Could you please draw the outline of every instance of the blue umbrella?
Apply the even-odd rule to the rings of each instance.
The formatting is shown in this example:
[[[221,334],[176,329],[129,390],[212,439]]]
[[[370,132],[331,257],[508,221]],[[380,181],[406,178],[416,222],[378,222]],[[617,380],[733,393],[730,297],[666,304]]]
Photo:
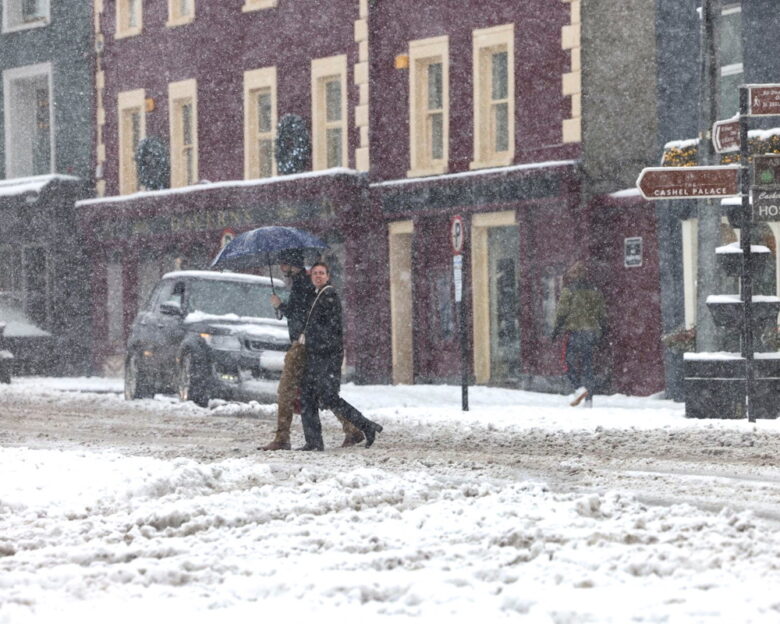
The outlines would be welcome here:
[[[283,226],[266,226],[247,231],[237,236],[226,245],[222,249],[209,266],[213,269],[228,269],[237,270],[257,267],[264,264],[269,265],[269,274],[271,265],[279,262],[279,253],[288,250],[300,250],[304,253],[318,252],[329,247],[326,243],[308,232],[296,228]]]

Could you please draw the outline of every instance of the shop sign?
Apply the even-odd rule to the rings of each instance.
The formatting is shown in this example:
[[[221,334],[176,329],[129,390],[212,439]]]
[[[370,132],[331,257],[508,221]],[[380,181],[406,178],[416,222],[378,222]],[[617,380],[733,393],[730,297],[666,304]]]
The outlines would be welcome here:
[[[628,237],[624,239],[624,266],[627,268],[641,267],[643,263],[642,237]]]

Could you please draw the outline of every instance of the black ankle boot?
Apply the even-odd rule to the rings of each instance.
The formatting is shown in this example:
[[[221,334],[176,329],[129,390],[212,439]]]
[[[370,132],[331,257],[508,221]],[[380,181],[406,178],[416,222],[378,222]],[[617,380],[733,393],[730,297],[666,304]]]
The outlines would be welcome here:
[[[383,428],[381,425],[370,420],[368,425],[363,432],[365,436],[366,440],[365,448],[368,448],[372,446],[375,440],[376,433],[382,432]]]
[[[324,445],[318,445],[306,443],[305,445],[296,449],[298,451],[323,451],[324,449]]]

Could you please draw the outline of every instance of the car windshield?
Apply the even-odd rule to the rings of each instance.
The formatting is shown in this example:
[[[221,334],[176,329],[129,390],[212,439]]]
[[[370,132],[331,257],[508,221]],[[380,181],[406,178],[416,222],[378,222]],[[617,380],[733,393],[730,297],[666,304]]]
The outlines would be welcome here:
[[[272,292],[271,286],[267,284],[233,281],[201,280],[191,282],[189,298],[189,312],[199,311],[207,314],[218,315],[235,314],[239,316],[275,318],[275,312],[270,300]]]

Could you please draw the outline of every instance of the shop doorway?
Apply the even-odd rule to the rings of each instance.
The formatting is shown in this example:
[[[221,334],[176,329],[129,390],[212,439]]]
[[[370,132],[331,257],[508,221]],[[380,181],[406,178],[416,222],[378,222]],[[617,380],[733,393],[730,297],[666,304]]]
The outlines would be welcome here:
[[[481,214],[472,216],[472,288],[473,298],[474,370],[477,383],[513,383],[519,378],[521,358],[520,311],[520,301],[518,283],[519,234],[514,211]]]
[[[412,221],[389,223],[389,259],[392,347],[393,384],[414,384],[413,342],[412,281],[412,249],[413,227]]]

